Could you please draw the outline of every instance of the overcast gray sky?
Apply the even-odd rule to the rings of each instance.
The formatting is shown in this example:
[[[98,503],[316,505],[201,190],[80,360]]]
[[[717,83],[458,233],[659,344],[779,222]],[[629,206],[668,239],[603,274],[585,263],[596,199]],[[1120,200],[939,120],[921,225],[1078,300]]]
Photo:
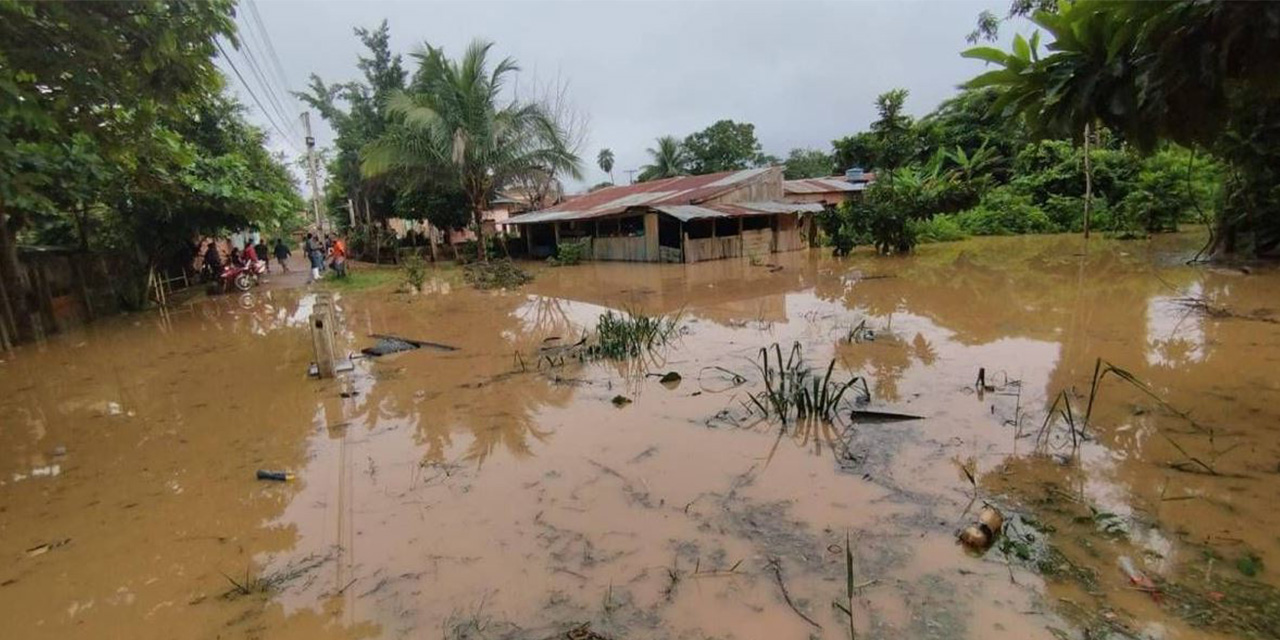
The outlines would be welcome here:
[[[968,1],[716,2],[418,2],[257,0],[255,5],[290,89],[302,88],[312,72],[330,83],[357,78],[356,59],[362,50],[352,27],[373,27],[388,18],[394,49],[405,55],[405,66],[412,72],[413,60],[407,55],[427,41],[456,55],[475,37],[495,41],[497,54],[517,58],[525,77],[567,80],[572,101],[590,117],[590,136],[582,151],[585,179],[571,188],[607,179],[594,163],[598,149],[609,146],[616,154],[616,180],[625,184],[627,171],[646,163],[645,149],[661,134],[684,136],[724,118],[753,123],[765,151],[783,158],[791,147],[829,148],[831,140],[866,128],[874,118],[873,98],[891,88],[909,89],[908,111],[920,116],[954,93],[956,85],[982,71],[982,63],[959,57],[979,12],[988,8],[1002,15],[1008,0]],[[243,30],[255,7],[241,6],[241,30],[266,78],[283,94],[264,45]],[[233,75],[232,83],[259,123],[268,123]],[[319,145],[327,145],[333,137],[323,121],[312,115]],[[232,54],[249,83],[257,82],[246,62]],[[282,108],[293,118],[296,104],[281,96]]]

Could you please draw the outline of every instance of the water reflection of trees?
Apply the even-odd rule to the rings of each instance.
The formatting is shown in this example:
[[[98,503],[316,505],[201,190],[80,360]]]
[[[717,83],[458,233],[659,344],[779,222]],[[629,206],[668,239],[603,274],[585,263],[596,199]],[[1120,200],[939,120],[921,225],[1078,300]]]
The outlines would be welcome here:
[[[554,433],[539,424],[538,417],[545,406],[564,406],[572,398],[573,388],[553,382],[532,368],[522,372],[515,352],[532,353],[550,335],[565,335],[573,329],[562,300],[519,294],[488,295],[466,289],[415,304],[410,315],[402,307],[366,302],[352,307],[354,313],[366,324],[411,337],[425,336],[460,348],[455,353],[424,349],[368,362],[372,380],[366,392],[355,397],[350,413],[352,421],[364,424],[370,432],[408,426],[426,464],[453,462],[458,458],[480,464],[499,450],[519,458],[533,455],[534,443],[544,441]],[[470,439],[463,450],[457,450],[458,433]]]

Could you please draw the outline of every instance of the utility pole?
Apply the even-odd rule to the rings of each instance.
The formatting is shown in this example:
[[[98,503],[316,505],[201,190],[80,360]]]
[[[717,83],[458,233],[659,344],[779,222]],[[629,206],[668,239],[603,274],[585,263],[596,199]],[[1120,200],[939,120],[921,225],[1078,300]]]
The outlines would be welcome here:
[[[629,184],[634,184],[634,174],[638,172],[636,169],[624,170],[628,175],[629,180]]]
[[[310,123],[309,112],[303,112],[301,115],[304,128],[307,153],[309,180],[311,188],[312,206],[315,223],[318,231],[322,230],[317,173],[317,168],[315,156],[315,140],[312,134]]]

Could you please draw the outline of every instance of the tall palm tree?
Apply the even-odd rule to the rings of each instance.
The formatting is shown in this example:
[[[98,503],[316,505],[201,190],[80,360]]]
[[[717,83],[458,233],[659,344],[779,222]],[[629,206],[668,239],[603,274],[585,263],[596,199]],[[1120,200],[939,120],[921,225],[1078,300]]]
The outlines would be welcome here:
[[[503,104],[502,91],[507,77],[520,69],[512,58],[505,58],[490,70],[488,56],[493,43],[477,40],[472,42],[460,60],[447,59],[442,49],[428,45],[412,55],[419,64],[409,89],[389,96],[388,111],[398,120],[389,130],[362,150],[362,169],[368,177],[387,174],[416,175],[445,169],[466,195],[476,229],[479,259],[486,260],[482,214],[495,190],[537,172],[564,173],[580,179],[580,158],[568,147],[566,131],[542,103],[512,100]]]
[[[597,159],[598,166],[609,175],[611,184],[614,182],[612,171],[614,164],[614,154],[609,148],[604,148],[599,151]]]
[[[673,136],[664,136],[657,139],[657,148],[646,149],[652,163],[642,166],[638,179],[642,182],[657,179],[677,176],[686,174],[687,159],[685,150],[681,141]]]

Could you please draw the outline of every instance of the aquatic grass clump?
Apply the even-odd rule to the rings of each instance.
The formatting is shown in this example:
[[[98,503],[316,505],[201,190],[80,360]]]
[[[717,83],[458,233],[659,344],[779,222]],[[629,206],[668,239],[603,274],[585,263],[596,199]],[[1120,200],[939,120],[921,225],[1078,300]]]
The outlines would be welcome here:
[[[785,361],[780,345],[776,343],[761,349],[755,365],[765,386],[764,390],[748,395],[750,402],[765,415],[779,420],[785,425],[791,422],[813,419],[830,421],[836,418],[842,401],[849,389],[861,382],[863,399],[870,399],[869,389],[864,378],[856,376],[842,382],[833,381],[835,358],[830,361],[824,374],[818,375],[806,365],[799,342],[795,342]]]
[[[668,343],[680,335],[683,330],[680,313],[669,316],[650,316],[633,311],[618,313],[609,311],[599,317],[593,339],[586,348],[589,357],[622,360],[641,356]]]
[[[465,280],[477,289],[486,290],[504,288],[516,288],[533,280],[533,276],[525,271],[508,259],[475,262],[463,265],[462,269]]]
[[[1077,454],[1082,443],[1088,436],[1088,429],[1096,401],[1100,393],[1100,385],[1108,375],[1116,377],[1155,401],[1162,408],[1186,422],[1198,433],[1207,436],[1212,455],[1206,460],[1191,454],[1185,447],[1161,428],[1156,432],[1185,458],[1169,464],[1173,468],[1185,471],[1220,475],[1214,465],[1218,457],[1229,450],[1218,452],[1215,446],[1215,434],[1213,429],[1202,425],[1191,417],[1189,413],[1176,408],[1161,397],[1137,376],[1102,359],[1097,358],[1084,413],[1079,415],[1072,406],[1070,393],[1066,390],[1060,392],[1050,407],[1036,436],[1037,448],[1043,450],[1050,444],[1054,434],[1054,427],[1059,423],[1065,424],[1072,457]]]

